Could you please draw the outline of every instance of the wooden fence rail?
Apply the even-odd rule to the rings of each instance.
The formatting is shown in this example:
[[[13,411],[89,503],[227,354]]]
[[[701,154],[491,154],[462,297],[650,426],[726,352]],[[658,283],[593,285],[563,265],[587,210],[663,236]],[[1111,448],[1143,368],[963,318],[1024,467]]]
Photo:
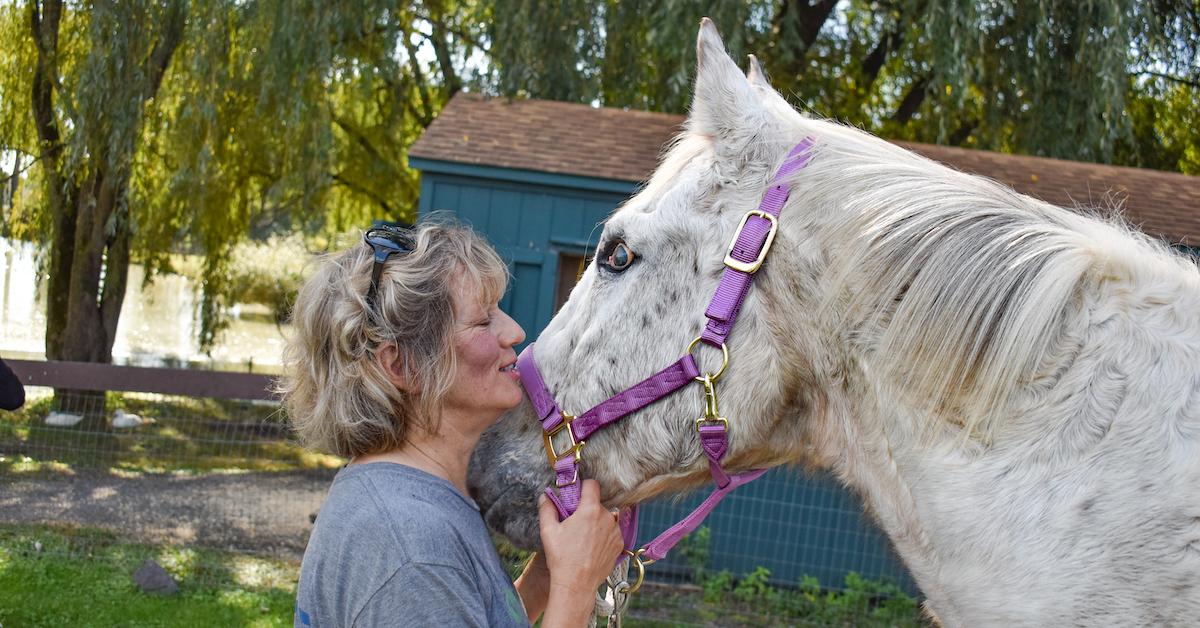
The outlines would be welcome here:
[[[62,361],[4,360],[25,385],[96,391],[118,391],[139,392],[232,399],[261,400],[276,400],[273,388],[276,376],[262,374],[163,368],[121,366],[108,364]]]

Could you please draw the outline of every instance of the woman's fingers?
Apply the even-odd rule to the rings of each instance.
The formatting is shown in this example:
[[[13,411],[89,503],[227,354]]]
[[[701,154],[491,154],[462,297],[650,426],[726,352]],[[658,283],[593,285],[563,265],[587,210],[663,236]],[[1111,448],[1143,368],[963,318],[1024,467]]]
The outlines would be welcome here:
[[[593,479],[585,479],[582,484],[581,495],[581,505],[586,504],[600,504],[600,490],[598,482]]]
[[[538,509],[539,527],[544,537],[548,528],[558,524],[559,522],[557,509],[551,500],[543,493],[538,497]]]

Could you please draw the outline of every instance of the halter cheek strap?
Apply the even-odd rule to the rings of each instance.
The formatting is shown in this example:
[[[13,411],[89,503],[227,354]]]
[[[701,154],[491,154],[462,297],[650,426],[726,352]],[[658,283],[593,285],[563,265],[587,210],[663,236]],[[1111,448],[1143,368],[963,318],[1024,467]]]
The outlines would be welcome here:
[[[555,472],[555,486],[545,490],[564,520],[579,507],[581,487],[579,468],[586,440],[599,429],[674,392],[695,380],[705,386],[705,415],[696,421],[699,438],[716,488],[693,512],[636,552],[637,505],[621,512],[618,517],[627,552],[637,563],[639,576],[630,593],[640,585],[645,565],[662,558],[686,535],[694,530],[727,494],[762,475],[768,469],[757,469],[730,475],[721,465],[728,448],[728,420],[718,414],[715,384],[729,362],[725,341],[739,313],[754,276],[763,263],[777,232],[778,218],[791,190],[783,181],[809,163],[814,140],[806,137],[788,153],[758,209],[747,212],[730,244],[720,282],[705,314],[709,320],[703,332],[689,347],[684,356],[666,368],[606,400],[577,417],[565,413],[554,400],[538,370],[532,342],[518,358],[517,367],[523,385],[542,424],[548,460]],[[701,374],[691,353],[700,341],[722,350],[725,360],[717,374]]]

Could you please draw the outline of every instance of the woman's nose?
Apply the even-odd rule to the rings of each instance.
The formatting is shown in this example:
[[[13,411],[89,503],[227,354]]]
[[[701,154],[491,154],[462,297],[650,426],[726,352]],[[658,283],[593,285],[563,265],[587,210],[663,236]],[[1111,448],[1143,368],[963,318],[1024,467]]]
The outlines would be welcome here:
[[[511,346],[519,344],[525,339],[526,335],[524,331],[518,323],[510,316],[506,312],[500,311],[504,319],[503,323],[504,327],[501,337],[506,341],[506,345]]]

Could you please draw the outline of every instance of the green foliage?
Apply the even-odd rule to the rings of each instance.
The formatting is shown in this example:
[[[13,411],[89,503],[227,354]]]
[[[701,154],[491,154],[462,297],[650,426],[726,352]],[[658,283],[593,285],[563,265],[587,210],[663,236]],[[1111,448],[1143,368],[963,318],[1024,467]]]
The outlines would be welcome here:
[[[22,170],[21,193],[4,211],[3,234],[38,239],[60,253],[69,249],[52,219],[75,206],[73,194],[90,194],[89,177],[103,172],[118,196],[111,222],[116,243],[128,236],[132,259],[146,263],[152,274],[169,269],[170,255],[184,252],[204,255],[200,341],[208,346],[222,327],[224,314],[243,288],[232,278],[237,244],[299,229],[313,236],[367,225],[372,219],[413,220],[418,176],[407,166],[407,150],[463,81],[459,76],[479,43],[473,4],[454,1],[410,4],[390,2],[328,3],[279,0],[139,2],[63,5],[56,48],[50,51],[51,124],[63,137],[60,145],[43,145],[35,128],[32,98],[39,55],[31,29],[31,15],[52,16],[57,0],[0,5],[0,164],[13,163]],[[51,283],[49,337],[69,323],[65,312],[55,313],[56,296],[71,290],[65,275]],[[176,48],[159,47],[175,23],[182,24]],[[156,75],[152,61],[162,48],[166,70]],[[118,257],[106,252],[108,264],[120,264]],[[276,295],[269,298],[278,307],[286,300]]]
[[[775,593],[774,589],[770,586],[769,581],[771,573],[767,568],[759,566],[752,572],[744,576],[737,583],[733,590],[733,594],[735,598],[745,603],[751,603],[757,600],[765,598]]]
[[[1007,2],[904,0],[699,2],[695,0],[669,0],[650,4],[613,1],[556,4],[553,10],[525,0],[488,0],[483,3],[495,71],[491,85],[505,94],[578,101],[683,113],[689,105],[696,23],[705,14],[715,20],[735,60],[750,52],[758,54],[775,87],[797,105],[889,137],[1064,158],[1184,169],[1184,159],[1149,159],[1155,147],[1181,142],[1160,133],[1138,135],[1136,156],[1119,144],[1131,142],[1138,98],[1169,104],[1164,81],[1189,87],[1189,105],[1160,108],[1188,145],[1200,144],[1200,127],[1187,124],[1188,112],[1197,110],[1196,88],[1200,83],[1200,9],[1193,0],[1134,1],[1014,0]]]
[[[706,569],[709,558],[710,531],[705,525],[686,538],[676,547],[693,573],[693,582],[700,586],[702,602],[709,607],[696,609],[694,605],[678,604],[699,616],[675,617],[682,621],[705,620],[718,617],[727,620],[745,616],[750,623],[762,623],[765,618],[782,621],[785,626],[801,622],[812,625],[913,626],[918,625],[919,611],[917,601],[894,584],[882,581],[868,580],[853,572],[847,574],[841,590],[823,590],[816,578],[804,575],[794,589],[774,586],[771,582],[771,570],[761,566],[737,579],[727,569],[713,574]]]
[[[732,574],[727,570],[723,570],[706,578],[700,583],[703,594],[703,599],[706,603],[713,604],[717,604],[724,600],[727,595],[733,590],[734,583]]]
[[[265,305],[270,308],[276,322],[281,324],[289,317],[292,302],[305,278],[305,273],[314,257],[308,250],[302,236],[296,232],[290,235],[273,235],[262,241],[247,241],[240,243],[232,250],[226,273],[230,284],[229,296],[234,303],[253,303]]]
[[[48,17],[59,0],[0,3],[0,169],[21,171],[0,210],[0,235],[38,240],[52,247],[43,259],[51,275],[47,338],[82,324],[65,306],[70,289],[97,292],[77,301],[119,310],[119,301],[99,293],[102,283],[121,283],[127,258],[146,263],[152,274],[168,270],[173,253],[202,254],[201,341],[211,344],[229,307],[245,292],[236,274],[238,244],[298,230],[318,238],[379,219],[412,220],[419,183],[407,160],[408,150],[453,93],[465,86],[484,91],[683,113],[690,102],[696,24],[702,15],[714,19],[735,59],[754,51],[782,93],[801,107],[894,138],[1200,173],[1200,9],[1194,0],[1014,0],[1007,2],[896,0],[711,2],[702,0],[545,2],[490,0],[337,3],[281,0],[151,1],[64,4],[53,47],[39,53],[32,16]],[[41,105],[51,137],[39,137],[34,95],[41,86],[51,97]],[[260,283],[251,291],[281,312],[286,300]],[[76,222],[95,235],[77,252],[68,227]],[[107,207],[95,217],[78,208]],[[72,270],[73,254],[89,256]]]
[[[1167,170],[1177,170],[1185,174],[1200,175],[1200,135],[1196,131],[1200,126],[1200,85],[1170,84],[1163,81],[1144,81],[1142,87],[1131,87],[1132,96],[1126,113],[1132,129],[1131,135],[1119,142],[1116,148],[1118,162],[1130,165]]]

